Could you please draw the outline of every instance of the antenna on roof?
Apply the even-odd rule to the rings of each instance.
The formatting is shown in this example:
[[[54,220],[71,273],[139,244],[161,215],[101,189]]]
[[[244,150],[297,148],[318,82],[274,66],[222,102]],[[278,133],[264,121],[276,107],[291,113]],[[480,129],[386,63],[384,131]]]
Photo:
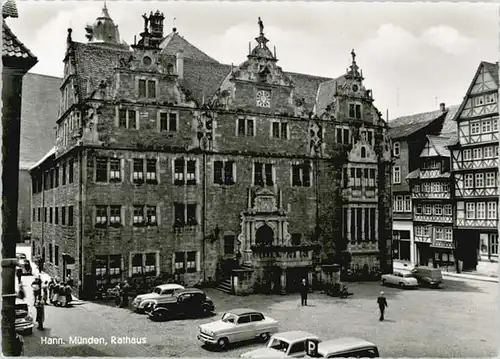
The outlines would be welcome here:
[[[173,17],[172,23],[173,25],[172,24],[172,29],[174,33],[178,30],[177,29],[175,25],[176,17]]]

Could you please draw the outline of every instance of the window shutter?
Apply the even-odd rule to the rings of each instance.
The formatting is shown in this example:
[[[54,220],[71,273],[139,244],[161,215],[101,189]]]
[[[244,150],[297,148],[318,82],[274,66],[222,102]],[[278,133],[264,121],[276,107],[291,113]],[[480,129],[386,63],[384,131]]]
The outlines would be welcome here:
[[[155,262],[156,276],[160,276],[160,255],[159,251],[156,251],[155,256]]]
[[[172,274],[176,273],[175,272],[175,253],[176,252],[172,253],[171,271]]]
[[[159,227],[161,224],[161,207],[159,203],[158,203],[156,207],[156,214],[157,226]]]
[[[196,271],[199,272],[201,267],[201,262],[200,264],[201,260],[200,251],[197,251],[196,254]]]

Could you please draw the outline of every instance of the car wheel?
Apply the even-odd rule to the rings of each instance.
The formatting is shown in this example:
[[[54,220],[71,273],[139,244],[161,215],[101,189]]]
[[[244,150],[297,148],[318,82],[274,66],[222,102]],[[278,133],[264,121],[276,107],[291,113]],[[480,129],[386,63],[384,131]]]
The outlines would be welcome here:
[[[32,328],[27,330],[26,330],[25,334],[28,335],[32,335],[33,333],[33,329]]]
[[[261,342],[265,343],[269,340],[270,336],[270,333],[266,332],[265,333],[261,333],[259,337],[259,338]]]
[[[207,315],[211,312],[210,307],[207,305],[202,305],[201,311],[202,315],[206,316]]]
[[[157,311],[153,316],[154,320],[160,321],[164,321],[168,320],[170,316],[170,312],[166,310],[160,310],[162,311]]]
[[[386,279],[382,279],[381,283],[384,287],[387,283],[386,282]]]
[[[229,342],[227,338],[219,338],[217,342],[217,346],[218,346],[220,350],[226,350],[228,348]]]
[[[401,282],[400,284],[399,282],[399,286],[402,288],[405,288],[405,283]]]

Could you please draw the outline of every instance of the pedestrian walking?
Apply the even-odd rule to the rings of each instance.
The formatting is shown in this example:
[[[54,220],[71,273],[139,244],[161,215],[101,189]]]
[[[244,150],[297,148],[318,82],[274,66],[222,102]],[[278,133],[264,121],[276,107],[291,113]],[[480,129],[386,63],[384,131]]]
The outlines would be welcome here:
[[[41,299],[42,286],[42,282],[40,276],[38,276],[33,282],[31,286],[32,286],[35,302],[39,299]]]
[[[43,285],[42,286],[42,299],[45,306],[47,304],[48,292],[48,281],[45,281]]]
[[[21,283],[22,281],[22,277],[23,271],[21,267],[19,265],[16,269],[16,274],[18,281],[18,283]]]
[[[57,282],[56,281],[53,287],[52,305],[57,306],[59,302],[59,288],[60,284]]]
[[[69,306],[72,300],[71,287],[67,282],[66,285],[64,289],[65,293],[64,292],[66,302],[66,306]]]
[[[43,325],[43,324],[45,317],[45,311],[43,302],[41,300],[37,300],[35,303],[36,313],[36,321],[38,324],[38,329],[40,330],[44,330]]]
[[[388,307],[387,301],[384,295],[384,292],[382,291],[381,290],[380,295],[377,300],[380,312],[380,316],[379,320],[382,321],[384,321],[384,316],[385,308]]]
[[[126,280],[125,280],[122,286],[122,307],[128,308],[129,304],[129,298],[130,286]]]
[[[303,306],[307,306],[307,301],[308,289],[309,291],[308,285],[306,281],[306,279],[302,279],[301,285],[300,287],[301,301],[301,305]]]
[[[118,307],[120,307],[121,301],[121,283],[118,283],[116,287],[115,288],[115,305]]]
[[[54,289],[55,283],[53,278],[51,278],[48,284],[48,299],[50,303],[53,303],[53,299]]]

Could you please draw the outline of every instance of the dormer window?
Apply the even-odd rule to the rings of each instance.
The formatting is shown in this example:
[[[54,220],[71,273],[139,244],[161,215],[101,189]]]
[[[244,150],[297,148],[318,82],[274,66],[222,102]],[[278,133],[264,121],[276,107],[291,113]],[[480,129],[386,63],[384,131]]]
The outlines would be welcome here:
[[[138,93],[140,98],[144,98],[153,99],[157,97],[156,94],[156,81],[154,80],[139,79],[138,82]]]
[[[393,155],[395,156],[399,156],[400,154],[400,142],[394,142],[393,147]]]

